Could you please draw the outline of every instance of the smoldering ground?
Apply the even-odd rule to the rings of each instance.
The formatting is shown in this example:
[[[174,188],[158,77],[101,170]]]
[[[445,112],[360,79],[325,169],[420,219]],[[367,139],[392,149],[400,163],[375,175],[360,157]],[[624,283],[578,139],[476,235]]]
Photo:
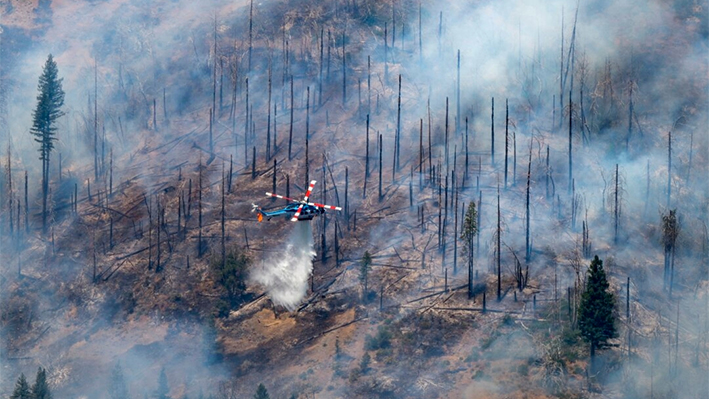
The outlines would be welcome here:
[[[375,20],[353,18],[341,26],[326,26],[325,33],[368,32],[348,41],[332,40],[332,74],[326,70],[325,103],[339,101],[339,74],[346,70],[351,106],[355,80],[367,81],[367,54],[373,61],[371,128],[383,134],[385,186],[401,187],[409,181],[388,177],[393,158],[396,103],[396,74],[403,75],[402,128],[404,143],[401,156],[416,159],[419,118],[427,119],[430,97],[434,142],[431,157],[436,168],[463,170],[462,122],[466,116],[470,121],[471,150],[482,165],[480,177],[471,172],[466,189],[461,189],[461,202],[470,202],[480,195],[472,182],[479,177],[482,203],[480,270],[485,274],[495,262],[490,238],[494,232],[497,182],[504,181],[503,154],[507,146],[512,163],[513,143],[504,144],[504,100],[509,97],[511,132],[517,136],[518,174],[510,163],[509,186],[502,185],[501,203],[505,245],[524,252],[524,186],[528,143],[532,141],[532,276],[538,276],[548,294],[552,283],[550,264],[569,268],[566,255],[578,247],[578,220],[575,230],[569,214],[576,201],[569,192],[581,195],[580,216],[587,214],[594,248],[603,257],[614,256],[613,287],[620,293],[620,282],[629,274],[639,290],[636,301],[645,303],[649,297],[661,295],[661,246],[657,227],[660,213],[666,211],[666,177],[670,174],[671,205],[687,216],[678,259],[678,285],[687,296],[693,289],[701,299],[706,288],[693,279],[705,264],[701,255],[707,184],[699,178],[707,171],[707,139],[699,127],[706,126],[706,13],[691,11],[702,3],[653,1],[642,7],[630,1],[580,3],[576,45],[577,62],[587,57],[586,102],[589,131],[580,130],[579,94],[572,94],[572,113],[567,108],[569,84],[560,89],[559,52],[562,17],[565,41],[562,58],[568,62],[576,2],[535,2],[520,4],[455,2],[423,4],[423,43],[417,41],[417,4],[406,1],[398,11],[397,20],[408,24],[395,43],[391,24],[385,45],[383,24],[391,10],[386,2],[365,3],[373,12],[385,7]],[[159,144],[177,124],[168,129],[153,129],[151,109],[166,89],[168,115],[175,123],[179,110],[202,120],[200,130],[205,132],[211,94],[212,12],[184,2],[153,5],[135,1],[114,9],[95,6],[101,28],[81,21],[79,17],[60,19],[76,10],[55,3],[56,24],[42,42],[22,53],[13,69],[12,115],[13,157],[32,173],[36,151],[27,131],[39,68],[46,53],[55,51],[64,80],[70,117],[63,122],[62,130],[72,132],[58,143],[73,174],[91,170],[93,120],[91,103],[93,59],[98,59],[99,113],[120,163],[129,164],[140,152],[143,138]],[[280,72],[279,51],[254,51],[254,69],[250,77],[251,101],[255,102],[257,134],[264,137],[266,122],[257,115],[266,102],[267,64],[274,59],[274,102],[287,103],[289,89],[287,75],[294,75],[297,100],[294,159],[288,167],[302,176],[306,86],[311,86],[311,96],[317,92],[318,26],[293,24],[304,36],[287,35],[293,62]],[[322,112],[311,116],[311,146],[317,139],[321,151],[350,164],[351,206],[363,215],[387,207],[394,197],[358,201],[362,179],[354,174],[363,162],[364,112],[328,129]],[[311,253],[294,247],[306,234],[291,237],[283,253],[295,253],[296,265],[286,259],[274,258],[260,278],[284,307],[295,306],[307,285]],[[245,17],[248,13],[245,2],[230,14],[219,15],[220,48],[243,69],[246,63]],[[238,165],[248,165],[240,120],[234,149],[229,123],[217,123],[217,144],[234,153]],[[614,245],[613,198],[609,198],[616,163],[627,185],[619,199],[622,206],[620,245]],[[403,239],[387,237],[393,212],[373,223],[369,246],[399,246]],[[571,114],[575,181],[567,176],[567,124]],[[495,96],[495,162],[490,161],[490,100]],[[455,63],[457,49],[461,49],[461,112],[457,112]],[[690,344],[703,332],[700,317],[685,319]],[[444,149],[445,97],[450,98],[451,143]],[[256,4],[256,17],[278,15],[280,5]],[[51,39],[74,29],[77,44],[67,47]],[[667,131],[673,131],[675,156],[671,170],[667,162]],[[632,133],[628,132],[626,114],[630,104],[629,87],[633,87],[635,119],[631,114]],[[243,118],[244,75],[238,81],[238,118]],[[260,30],[260,39],[274,43],[280,40],[275,28]],[[703,302],[686,300],[687,314],[700,314]],[[159,186],[156,170],[143,176],[145,187]],[[438,223],[427,208],[426,234],[433,234]],[[573,285],[574,273],[559,273],[559,287]],[[341,45],[347,42],[347,69],[339,68]],[[305,12],[318,10],[305,4],[303,14],[291,13],[284,21],[300,21]],[[447,266],[452,258],[451,223],[448,219]],[[457,146],[457,166],[441,158]],[[155,78],[168,75],[185,84],[163,84]],[[417,169],[412,172],[415,191],[421,173],[427,182],[431,176]],[[280,138],[284,136],[285,108],[279,108]],[[346,9],[338,3],[318,23]],[[669,321],[665,320],[661,340],[665,351]],[[579,68],[567,75],[580,87]],[[430,367],[432,377],[446,372],[445,367]],[[205,180],[216,181],[214,167],[205,173]],[[243,38],[232,53],[231,35]],[[222,20],[233,17],[239,23],[232,29]],[[159,111],[156,118],[158,126],[169,126]],[[376,191],[375,172],[371,173],[369,189]],[[436,197],[436,188],[416,195]],[[335,171],[336,179],[342,188],[343,173]],[[680,351],[689,351],[690,345],[681,340]],[[551,156],[547,166],[545,150],[549,144]],[[442,280],[436,255],[436,279]],[[547,196],[544,180],[552,180]]]

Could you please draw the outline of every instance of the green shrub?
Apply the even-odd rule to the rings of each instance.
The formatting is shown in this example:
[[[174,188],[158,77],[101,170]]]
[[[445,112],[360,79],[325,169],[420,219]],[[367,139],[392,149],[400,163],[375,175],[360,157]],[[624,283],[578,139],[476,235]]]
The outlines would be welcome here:
[[[377,334],[374,336],[367,335],[365,339],[365,350],[370,351],[388,348],[391,346],[391,342],[392,334],[386,326],[379,326]]]
[[[248,268],[251,264],[251,260],[244,250],[238,247],[234,247],[228,252],[224,261],[220,256],[213,256],[211,263],[211,267],[214,273],[216,282],[225,289],[227,299],[231,305],[236,305],[242,301],[246,286],[245,282]]]
[[[359,366],[361,373],[361,374],[365,374],[368,372],[371,359],[369,353],[365,352],[360,362]]]
[[[382,362],[387,363],[392,359],[393,353],[393,349],[390,347],[386,348],[381,348],[377,350],[375,354],[375,358],[378,362]]]
[[[517,371],[520,375],[527,376],[529,372],[529,367],[526,363],[522,363],[524,364],[520,364],[517,368]]]

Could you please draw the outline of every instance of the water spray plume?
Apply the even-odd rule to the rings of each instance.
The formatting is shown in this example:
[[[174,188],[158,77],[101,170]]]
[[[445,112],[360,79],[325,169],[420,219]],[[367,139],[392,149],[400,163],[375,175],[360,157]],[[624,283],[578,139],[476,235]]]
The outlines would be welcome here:
[[[315,255],[311,223],[307,222],[297,222],[282,250],[265,260],[251,275],[251,281],[264,286],[268,295],[274,304],[282,306],[291,311],[295,309],[306,295],[308,287],[308,280],[312,271],[312,261]]]

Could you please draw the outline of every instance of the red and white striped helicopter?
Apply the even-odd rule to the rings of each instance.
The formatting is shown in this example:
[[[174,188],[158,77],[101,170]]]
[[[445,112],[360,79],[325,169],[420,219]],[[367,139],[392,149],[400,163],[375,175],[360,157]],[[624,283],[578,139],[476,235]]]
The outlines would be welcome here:
[[[294,222],[298,221],[311,220],[316,216],[324,213],[326,209],[340,211],[340,207],[309,202],[308,201],[317,180],[312,180],[306,193],[303,200],[298,200],[272,193],[266,191],[266,196],[278,198],[292,201],[292,203],[281,209],[270,211],[265,211],[259,206],[252,203],[252,212],[257,212],[258,221],[261,222],[265,216],[269,221],[272,217],[283,216]]]

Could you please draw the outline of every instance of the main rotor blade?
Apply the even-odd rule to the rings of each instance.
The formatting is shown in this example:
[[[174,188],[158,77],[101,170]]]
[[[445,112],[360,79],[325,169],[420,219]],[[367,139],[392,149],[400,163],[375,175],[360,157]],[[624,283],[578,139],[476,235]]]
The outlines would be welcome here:
[[[307,202],[309,197],[311,194],[315,184],[316,184],[316,180],[312,180],[310,183],[309,187],[305,195],[303,202]]]
[[[300,215],[301,211],[303,207],[303,204],[301,204],[298,208],[296,212],[292,218],[291,219],[292,222],[297,222]]]
[[[287,197],[280,195],[275,194],[268,192],[264,193],[268,196],[277,198],[289,200],[295,202],[300,202],[300,201]]]
[[[343,208],[334,206],[321,204],[317,203],[309,203],[306,205],[314,206],[327,209],[340,211]]]

